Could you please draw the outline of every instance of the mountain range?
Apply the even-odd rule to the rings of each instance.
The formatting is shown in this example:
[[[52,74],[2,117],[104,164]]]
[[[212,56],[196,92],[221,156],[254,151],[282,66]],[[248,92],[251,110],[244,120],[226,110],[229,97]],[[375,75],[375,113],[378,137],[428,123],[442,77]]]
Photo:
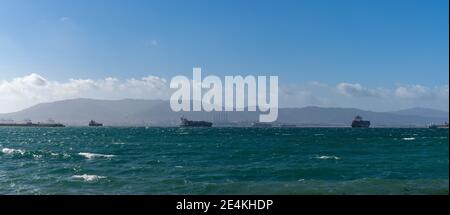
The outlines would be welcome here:
[[[169,101],[165,100],[140,100],[134,99],[112,100],[107,100],[85,99],[81,98],[38,104],[29,108],[13,113],[0,114],[0,119],[5,119],[17,121],[21,121],[29,119],[35,122],[44,122],[51,119],[64,124],[74,126],[82,126],[87,124],[91,120],[95,120],[111,126],[166,126],[177,125],[181,116],[196,120],[207,120],[215,122],[215,124],[226,123],[234,123],[234,125],[244,125],[258,120],[260,112],[172,112]],[[449,118],[449,112],[425,108],[413,108],[390,112],[379,112],[364,110],[353,108],[334,108],[309,106],[301,108],[280,108],[277,123],[285,123],[308,126],[348,126],[356,115],[359,115],[370,121],[375,126],[425,126],[431,123],[440,123],[447,122]]]

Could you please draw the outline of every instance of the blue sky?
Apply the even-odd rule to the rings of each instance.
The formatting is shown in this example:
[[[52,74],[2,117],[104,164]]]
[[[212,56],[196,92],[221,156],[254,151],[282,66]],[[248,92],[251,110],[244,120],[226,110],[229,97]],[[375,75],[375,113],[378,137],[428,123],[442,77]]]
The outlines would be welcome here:
[[[164,1],[80,0],[76,1],[60,0],[0,0],[0,80],[11,82],[14,78],[23,77],[35,73],[48,80],[62,82],[72,79],[103,79],[107,77],[122,79],[140,78],[150,75],[167,79],[179,74],[192,76],[192,67],[202,67],[204,74],[225,75],[278,75],[281,83],[285,85],[296,85],[318,82],[324,85],[336,86],[341,83],[359,84],[364,89],[392,88],[418,85],[431,89],[446,86],[448,95],[449,45],[448,0],[425,1],[375,0],[351,0],[331,1],[319,0],[301,1],[229,0],[218,1],[194,0]],[[392,106],[378,109],[396,109]],[[439,108],[448,109],[443,103]]]

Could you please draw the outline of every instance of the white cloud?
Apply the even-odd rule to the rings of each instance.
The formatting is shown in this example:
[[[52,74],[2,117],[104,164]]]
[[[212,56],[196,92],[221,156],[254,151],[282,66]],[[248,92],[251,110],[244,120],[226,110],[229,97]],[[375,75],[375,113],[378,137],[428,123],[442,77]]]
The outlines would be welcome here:
[[[342,106],[346,106],[374,110],[395,110],[413,107],[426,107],[445,110],[448,110],[449,106],[448,104],[449,100],[448,85],[430,87],[417,84],[408,85],[404,84],[400,84],[393,88],[369,88],[357,83],[352,84],[350,83],[340,83],[335,88],[341,97],[336,97],[332,99]]]
[[[339,92],[344,95],[348,96],[365,97],[377,97],[382,95],[382,94],[381,90],[376,90],[367,88],[358,83],[353,84],[351,83],[341,83],[337,85],[338,92]]]
[[[419,84],[411,85],[399,85],[393,89],[379,88],[369,88],[365,87],[358,83],[353,84],[349,83],[341,83],[336,86],[339,93],[346,96],[353,97],[377,97],[385,99],[415,100],[436,99],[448,99],[449,93],[448,94],[449,89],[448,85],[431,87],[424,86]]]
[[[17,111],[39,103],[76,98],[111,99],[122,99],[126,98],[143,99],[169,99],[172,91],[166,79],[155,76],[148,76],[140,78],[132,78],[123,80],[112,77],[97,80],[89,79],[70,79],[66,81],[52,81],[34,73],[29,75],[8,80],[0,80],[0,113]],[[316,81],[305,83],[286,85],[281,84],[279,91],[279,107],[300,107],[309,106],[340,107],[353,107],[371,110],[395,110],[412,107],[427,107],[448,110],[449,90],[449,85],[428,87],[421,85],[400,85],[390,88],[370,88],[357,83],[341,83],[334,86]]]
[[[396,97],[403,99],[421,99],[432,98],[436,96],[439,96],[440,93],[444,93],[440,90],[446,90],[437,88],[433,89],[420,85],[403,85],[405,86],[400,86],[396,88],[394,93]],[[447,97],[448,95],[448,85],[447,87]]]
[[[279,91],[279,107],[293,107],[316,106],[329,106],[330,102],[328,96],[330,92],[329,87],[325,84],[316,81],[305,84],[289,85],[280,86]]]
[[[30,75],[26,76],[22,78],[15,79],[16,82],[23,82],[20,84],[24,85],[28,85],[41,87],[47,85],[47,83],[48,83],[46,79],[39,75],[37,74],[33,73]]]
[[[111,77],[99,80],[85,79],[71,79],[65,82],[50,81],[39,75],[34,73],[23,77],[16,78],[10,81],[0,81],[0,112],[10,112],[15,111],[43,102],[49,102],[59,100],[84,97],[85,98],[112,99],[132,98],[141,99],[165,99],[169,98],[171,92],[166,80],[162,78],[154,76],[149,76],[138,79],[121,80]]]

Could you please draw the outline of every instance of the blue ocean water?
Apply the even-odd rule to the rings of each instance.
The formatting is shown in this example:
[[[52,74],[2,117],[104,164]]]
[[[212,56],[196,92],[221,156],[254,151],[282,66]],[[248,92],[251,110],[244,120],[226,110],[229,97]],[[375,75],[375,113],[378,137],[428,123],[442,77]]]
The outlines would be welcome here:
[[[111,128],[107,127],[93,128],[22,128],[0,127],[0,194],[445,194],[449,194],[449,129],[378,128],[362,129],[340,128]]]

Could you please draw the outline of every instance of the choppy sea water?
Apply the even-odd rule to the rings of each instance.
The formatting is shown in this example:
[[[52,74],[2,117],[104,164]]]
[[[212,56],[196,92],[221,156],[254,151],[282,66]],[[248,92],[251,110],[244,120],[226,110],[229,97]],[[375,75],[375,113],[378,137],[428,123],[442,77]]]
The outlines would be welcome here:
[[[445,194],[449,194],[449,129],[372,128],[368,129],[334,128],[107,128],[16,128],[0,127],[0,194]]]

